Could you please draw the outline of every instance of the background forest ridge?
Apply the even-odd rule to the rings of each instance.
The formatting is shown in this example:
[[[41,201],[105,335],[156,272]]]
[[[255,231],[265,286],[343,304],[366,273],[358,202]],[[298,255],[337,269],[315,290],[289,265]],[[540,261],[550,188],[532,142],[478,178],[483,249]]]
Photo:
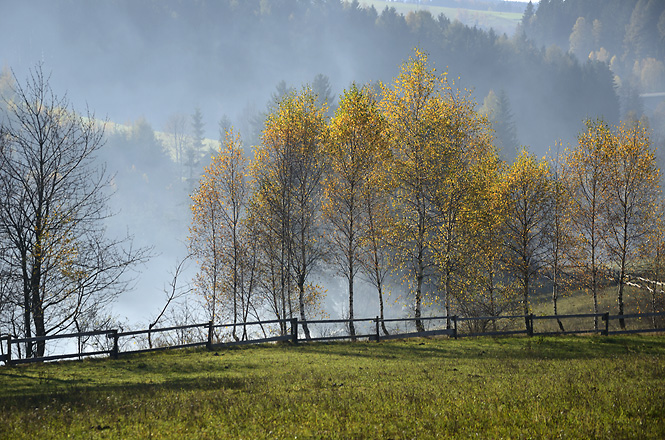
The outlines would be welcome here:
[[[184,6],[179,2],[113,2],[76,9],[77,2],[11,7],[2,28],[10,36],[27,15],[44,25],[31,27],[25,41],[11,37],[7,58],[14,73],[4,70],[0,90],[7,97],[34,66],[30,57],[41,50],[49,88],[69,91],[68,101],[79,110],[84,99],[95,109],[105,109],[113,120],[134,122],[109,130],[95,157],[117,173],[107,182],[117,193],[104,205],[123,216],[99,219],[119,244],[129,223],[136,233],[135,250],[155,246],[150,266],[176,272],[147,280],[152,289],[166,278],[165,299],[116,291],[106,299],[122,298],[115,304],[133,309],[149,303],[152,316],[177,322],[202,315],[243,320],[266,313],[276,316],[331,314],[352,317],[356,308],[383,313],[382,297],[392,290],[399,301],[385,304],[389,314],[419,314],[423,308],[459,309],[470,316],[486,309],[493,315],[517,308],[528,311],[534,293],[540,300],[547,289],[554,309],[562,291],[589,290],[594,311],[601,310],[605,288],[616,285],[616,305],[622,313],[628,272],[658,281],[660,266],[660,217],[656,147],[662,145],[665,105],[656,98],[664,88],[662,6],[653,1],[604,2],[548,1],[527,5],[515,32],[505,34],[463,24],[420,8],[401,15],[393,8],[362,7],[358,2],[202,2]],[[344,222],[338,221],[349,190],[339,183],[357,179],[344,162],[349,154],[334,149],[373,139],[363,146],[374,166],[382,164],[390,179],[368,170],[366,161],[356,164],[372,181],[355,181],[364,187]],[[47,333],[109,325],[117,321],[108,301],[100,301],[72,319],[51,318]],[[416,122],[400,115],[400,90],[407,90],[409,75],[435,87],[422,101],[431,118]],[[344,224],[362,204],[388,203],[374,233],[358,227],[367,219],[364,213],[347,229]],[[427,191],[409,182],[409,145],[428,149],[423,169],[414,174],[427,183]],[[242,191],[228,199],[216,186],[233,166],[252,178],[226,190]],[[32,310],[23,299],[3,308],[7,330],[15,333],[21,310]],[[661,308],[661,290],[652,287],[637,304],[655,310]],[[223,200],[222,218],[214,234],[203,212]],[[475,258],[488,266],[480,270],[456,259],[461,250],[493,258]],[[286,132],[307,140],[296,149],[283,149]],[[533,225],[509,224],[520,212],[538,206],[528,219]],[[628,181],[640,181],[629,199],[618,194]],[[263,257],[244,248],[240,239],[263,246]],[[429,237],[410,242],[415,254],[397,244],[420,234]],[[417,192],[421,209],[403,211]],[[595,180],[604,189],[590,197],[587,185]],[[408,222],[419,216],[423,227],[415,235]],[[455,115],[438,128],[435,121],[452,110]],[[65,270],[59,282],[85,272]],[[355,140],[348,126],[368,131]],[[194,195],[194,222],[189,216],[190,193]],[[367,251],[373,247],[373,270],[368,268]],[[518,241],[529,242],[521,251],[509,243]],[[73,52],[101,62],[84,63]],[[636,217],[621,220],[620,209]],[[482,242],[495,243],[496,249],[483,248]],[[262,290],[261,300],[247,292]],[[55,299],[52,310],[67,304]],[[367,192],[386,200],[368,200]],[[188,252],[180,245],[189,236]],[[184,294],[194,287],[201,295]],[[502,225],[497,231],[482,225]],[[73,246],[61,236],[61,246]],[[211,255],[203,255],[218,240]],[[191,274],[192,286],[182,282]]]

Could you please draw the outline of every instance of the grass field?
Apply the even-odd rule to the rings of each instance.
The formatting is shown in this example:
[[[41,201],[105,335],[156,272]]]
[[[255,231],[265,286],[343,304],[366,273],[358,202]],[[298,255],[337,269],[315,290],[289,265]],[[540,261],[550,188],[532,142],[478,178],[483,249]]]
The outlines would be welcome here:
[[[499,33],[506,33],[510,35],[515,31],[517,24],[521,21],[522,13],[477,10],[436,6],[421,5],[413,3],[391,2],[383,0],[358,0],[361,5],[367,7],[373,6],[379,14],[386,8],[395,8],[396,12],[400,14],[406,15],[410,12],[420,10],[428,10],[434,18],[442,14],[452,21],[457,20],[466,25],[471,27],[476,26],[487,29],[492,28]]]
[[[110,360],[99,359],[0,369],[0,438],[176,438],[527,438],[665,438],[665,338],[661,336],[632,336],[626,337],[487,338],[455,340],[442,339],[398,341],[387,343],[359,343],[282,345],[241,348],[215,352],[182,350]]]

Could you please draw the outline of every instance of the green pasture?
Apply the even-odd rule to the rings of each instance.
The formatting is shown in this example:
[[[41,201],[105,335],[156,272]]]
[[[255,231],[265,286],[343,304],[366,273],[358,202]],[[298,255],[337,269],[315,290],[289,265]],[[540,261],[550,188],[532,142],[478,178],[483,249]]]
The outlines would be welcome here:
[[[191,439],[258,438],[604,438],[665,439],[665,338],[659,335],[611,337],[539,337],[531,338],[417,339],[405,341],[255,346],[210,352],[202,350],[181,350],[109,360],[100,359],[0,368],[0,438],[80,438],[137,439],[154,438]]]
[[[503,33],[512,34],[522,17],[521,13],[480,10],[423,5],[413,3],[391,2],[383,0],[360,0],[359,3],[363,6],[368,7],[373,6],[379,15],[386,7],[395,9],[397,13],[405,15],[413,11],[424,10],[429,11],[434,18],[442,14],[452,21],[457,20],[466,25],[471,27],[475,26],[487,28],[492,27],[499,33]]]

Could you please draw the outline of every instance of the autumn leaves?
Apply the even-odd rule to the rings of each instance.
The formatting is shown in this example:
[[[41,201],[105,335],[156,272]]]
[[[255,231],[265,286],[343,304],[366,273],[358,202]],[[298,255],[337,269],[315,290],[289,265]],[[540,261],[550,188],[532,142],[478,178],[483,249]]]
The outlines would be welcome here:
[[[586,122],[586,130],[579,135],[577,145],[560,156],[539,160],[523,151],[502,180],[507,201],[505,218],[509,273],[519,273],[523,294],[524,314],[529,313],[528,302],[530,284],[542,275],[550,281],[555,315],[560,289],[564,286],[587,289],[592,294],[594,313],[600,313],[598,295],[602,284],[614,283],[618,286],[617,301],[619,315],[624,313],[623,293],[628,270],[643,271],[650,263],[652,248],[647,245],[658,233],[659,207],[659,174],[646,130],[638,124],[611,127],[600,120]]]
[[[596,273],[618,272],[619,304],[627,271],[655,225],[659,175],[646,132],[639,126],[609,128],[601,121],[589,122],[576,147],[564,156],[539,160],[524,150],[510,167],[501,162],[494,146],[488,121],[477,112],[469,93],[459,91],[429,65],[425,54],[415,51],[392,84],[375,87],[353,85],[341,95],[338,109],[329,121],[309,88],[285,95],[267,119],[261,143],[251,164],[243,157],[239,139],[230,133],[218,156],[214,157],[193,197],[193,219],[190,244],[200,263],[199,290],[208,301],[212,320],[223,314],[235,322],[270,316],[280,319],[316,314],[324,289],[312,282],[315,271],[332,269],[348,283],[347,317],[354,318],[354,298],[358,277],[376,287],[381,315],[387,284],[403,284],[400,294],[409,299],[418,330],[424,328],[421,318],[426,308],[443,307],[449,317],[455,314],[495,316],[515,309],[529,314],[529,296],[545,275],[555,287],[554,302],[564,281],[597,289]]]

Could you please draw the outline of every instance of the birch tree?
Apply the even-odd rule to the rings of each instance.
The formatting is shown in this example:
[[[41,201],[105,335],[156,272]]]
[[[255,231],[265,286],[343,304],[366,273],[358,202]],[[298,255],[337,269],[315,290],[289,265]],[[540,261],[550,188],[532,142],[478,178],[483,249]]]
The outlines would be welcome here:
[[[413,312],[417,331],[425,331],[421,318],[424,295],[424,286],[434,272],[435,265],[432,252],[431,241],[437,229],[434,198],[441,179],[447,172],[448,145],[440,141],[445,122],[441,92],[443,81],[428,64],[426,54],[418,52],[401,66],[401,71],[391,87],[384,86],[381,105],[387,120],[392,159],[387,170],[392,179],[394,219],[389,242],[394,251],[396,263],[403,271],[414,298]]]
[[[425,285],[438,272],[442,294],[448,315],[452,315],[451,308],[454,295],[452,285],[454,276],[461,268],[460,262],[463,257],[462,236],[463,212],[469,200],[472,170],[485,157],[495,155],[489,134],[489,122],[475,110],[475,104],[468,93],[457,90],[447,80],[446,74],[440,75],[428,65],[427,56],[417,50],[415,56],[404,64],[392,87],[384,87],[382,105],[387,121],[392,157],[387,171],[392,181],[394,222],[390,239],[394,247],[397,265],[406,273],[415,298],[414,313],[418,330],[424,329],[420,319]]]
[[[607,158],[605,154],[604,146],[612,143],[610,129],[601,121],[586,120],[586,130],[578,135],[578,143],[569,153],[566,157],[566,189],[571,202],[570,213],[574,234],[579,238],[579,245],[576,249],[573,262],[578,277],[592,293],[594,313],[599,314],[598,297],[602,276],[601,269],[605,260],[603,245],[603,237],[604,229],[602,225],[603,207],[607,200]],[[594,322],[594,329],[598,330],[598,318]]]
[[[570,196],[565,187],[566,177],[565,163],[562,155],[549,156],[550,171],[550,195],[551,199],[550,212],[550,220],[545,231],[545,251],[543,269],[543,274],[550,282],[552,286],[552,292],[551,296],[554,315],[558,315],[558,301],[563,287],[566,283],[566,277],[569,273],[571,268],[571,255],[575,252],[576,240],[573,234],[570,216]],[[561,331],[565,330],[562,322],[557,318],[558,325]]]
[[[502,184],[501,195],[504,199],[506,204],[506,215],[504,221],[504,244],[505,248],[504,259],[506,268],[520,283],[523,311],[525,316],[531,313],[529,301],[536,277],[542,267],[544,254],[544,234],[550,214],[549,166],[544,160],[539,161],[532,155],[523,149],[518,155],[517,159],[509,169]],[[530,332],[530,320],[525,317],[526,328]]]
[[[238,340],[235,323],[245,322],[250,309],[255,285],[256,266],[245,221],[246,207],[250,191],[247,175],[247,161],[243,155],[243,149],[240,137],[232,131],[227,132],[218,154],[213,157],[209,166],[205,168],[199,187],[192,196],[192,224],[190,228],[190,251],[197,257],[200,268],[197,278],[197,289],[203,294],[209,310],[211,320],[215,320],[219,313],[218,302],[228,310],[234,326],[232,332],[234,339]]]
[[[495,156],[487,156],[473,171],[470,202],[464,213],[465,218],[464,223],[465,228],[463,246],[465,253],[462,275],[467,281],[462,286],[459,298],[460,306],[463,312],[470,316],[498,316],[503,312],[511,309],[514,303],[513,290],[506,282],[505,275],[503,237],[508,205],[502,193],[502,179],[505,175],[505,164]],[[496,321],[491,322],[496,330]],[[478,331],[485,331],[483,326]]]
[[[431,243],[444,298],[447,318],[447,329],[451,326],[450,316],[452,316],[453,284],[466,260],[468,242],[466,235],[469,231],[469,210],[474,208],[473,197],[481,195],[475,191],[480,188],[473,180],[477,178],[485,179],[483,167],[497,166],[497,154],[491,142],[489,123],[487,119],[476,111],[475,104],[468,94],[454,89],[445,81],[442,121],[443,129],[439,142],[444,145],[445,167],[440,171],[438,186],[434,195],[433,202],[436,215],[437,229]],[[457,279],[459,285],[464,283]]]
[[[620,316],[624,314],[624,291],[628,266],[639,254],[640,247],[655,226],[660,178],[655,157],[646,128],[637,123],[630,126],[622,125],[615,128],[615,132],[609,137],[609,142],[603,143],[603,152],[607,158],[607,201],[603,206],[604,221],[603,226],[605,233],[603,237],[608,251],[610,260],[617,269],[618,273],[616,277],[618,285],[617,302]],[[620,319],[620,327],[625,329],[625,321]]]
[[[355,84],[341,96],[339,107],[330,123],[329,137],[324,149],[327,166],[327,174],[323,183],[323,217],[330,230],[327,240],[332,248],[332,256],[340,272],[348,281],[348,312],[350,335],[355,340],[354,311],[354,282],[357,272],[361,269],[363,253],[362,238],[367,234],[366,230],[376,225],[366,223],[377,219],[367,217],[370,208],[368,197],[370,192],[374,192],[378,189],[372,186],[372,177],[377,164],[381,162],[387,150],[384,134],[384,123],[376,102],[368,88],[359,89]],[[378,248],[371,256],[378,265]],[[375,271],[374,277],[381,289],[381,280]]]
[[[296,287],[298,296],[298,311],[302,322],[306,320],[306,301],[312,288],[309,277],[324,254],[320,224],[321,196],[321,186],[324,170],[321,148],[325,134],[325,109],[317,105],[316,97],[308,87],[299,92],[291,92],[282,97],[277,106],[268,116],[264,130],[262,144],[257,150],[254,171],[257,188],[257,208],[264,210],[263,218],[267,221],[266,230],[277,236],[281,295],[283,299],[289,298],[288,290],[292,284]],[[303,328],[306,338],[310,337],[309,328],[304,323]]]
[[[662,215],[664,211],[661,198],[658,208],[658,214],[654,225],[640,247],[640,259],[644,260],[644,265],[640,269],[641,278],[630,277],[626,284],[635,286],[647,292],[650,305],[651,312],[657,312],[662,311],[665,304],[665,228]],[[654,315],[651,320],[653,328],[658,328],[658,320]]]
[[[66,97],[59,97],[50,89],[49,78],[38,64],[24,84],[16,83],[0,128],[0,272],[3,284],[9,283],[14,294],[10,301],[21,311],[23,335],[28,338],[56,334],[74,326],[78,317],[96,315],[113,301],[128,285],[127,273],[135,264],[146,259],[149,249],[132,249],[130,237],[114,239],[105,235],[104,221],[111,215],[107,207],[110,192],[110,179],[103,166],[96,161],[96,155],[104,144],[104,128],[91,113],[81,116],[72,109]],[[45,340],[34,344],[26,343],[26,356],[43,356],[46,348]]]

